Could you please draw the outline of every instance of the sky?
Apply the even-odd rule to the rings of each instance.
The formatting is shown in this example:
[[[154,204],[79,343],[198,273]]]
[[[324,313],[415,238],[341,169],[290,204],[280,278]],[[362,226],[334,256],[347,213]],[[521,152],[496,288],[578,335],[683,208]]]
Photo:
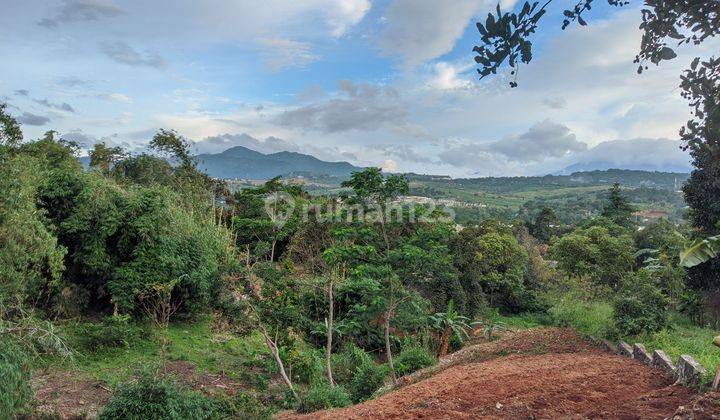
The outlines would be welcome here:
[[[346,161],[361,166],[381,166],[385,171],[442,174],[454,176],[510,176],[555,173],[568,167],[607,162],[619,167],[677,170],[688,167],[688,156],[679,149],[678,130],[690,116],[688,106],[680,96],[679,77],[695,55],[707,54],[720,48],[714,39],[698,47],[679,48],[677,58],[638,75],[633,60],[640,46],[640,12],[635,1],[622,9],[598,3],[587,16],[588,26],[560,30],[563,9],[575,3],[564,0],[554,0],[534,40],[534,60],[519,70],[519,87],[510,89],[507,72],[478,81],[472,48],[480,42],[475,23],[496,7],[496,0],[155,0],[3,0],[0,19],[0,99],[23,125],[26,138],[33,139],[52,129],[88,148],[100,141],[141,153],[158,128],[174,129],[195,142],[197,153],[216,153],[238,144],[265,153],[288,150],[311,154],[323,160]],[[516,0],[502,0],[502,9],[517,7]]]

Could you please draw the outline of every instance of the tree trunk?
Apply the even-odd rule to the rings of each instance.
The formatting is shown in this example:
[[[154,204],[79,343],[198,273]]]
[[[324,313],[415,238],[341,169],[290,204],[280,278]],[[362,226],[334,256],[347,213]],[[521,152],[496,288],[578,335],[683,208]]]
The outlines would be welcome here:
[[[451,333],[451,329],[452,328],[448,327],[443,332],[441,336],[441,342],[440,346],[439,355],[440,358],[446,356],[448,352]]]
[[[273,239],[272,243],[270,261],[273,262],[274,260],[275,251],[277,240],[275,239]]]
[[[277,342],[271,339],[265,328],[261,326],[261,330],[266,344],[270,350],[275,360],[279,367],[281,377],[288,387],[293,395],[295,399],[299,401],[299,397],[294,388],[292,382],[291,378],[287,374],[285,369],[281,357],[280,359],[279,351],[277,346]]]
[[[391,346],[390,337],[390,324],[391,312],[390,310],[385,314],[384,321],[384,332],[385,336],[386,356],[391,372],[393,383],[396,384],[397,382],[397,377],[394,368]]]
[[[331,272],[328,284],[328,296],[329,306],[327,328],[326,362],[327,373],[330,386],[335,386],[335,385],[332,373],[331,360],[333,336],[334,307],[333,284],[333,275]]]

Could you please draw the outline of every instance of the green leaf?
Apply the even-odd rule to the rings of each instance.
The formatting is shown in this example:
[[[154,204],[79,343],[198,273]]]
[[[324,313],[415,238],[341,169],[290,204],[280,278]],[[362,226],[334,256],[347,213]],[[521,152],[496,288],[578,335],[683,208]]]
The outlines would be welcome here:
[[[717,258],[720,253],[720,235],[712,237],[709,237],[705,239],[700,238],[691,243],[689,247],[680,253],[680,265],[687,268],[693,267],[706,262],[713,258]]]

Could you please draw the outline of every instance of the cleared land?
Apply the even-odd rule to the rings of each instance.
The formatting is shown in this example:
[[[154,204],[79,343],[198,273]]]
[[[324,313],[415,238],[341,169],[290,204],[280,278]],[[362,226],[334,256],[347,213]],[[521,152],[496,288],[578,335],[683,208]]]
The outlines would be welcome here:
[[[648,367],[630,359],[606,353],[589,345],[573,332],[557,329],[544,329],[515,333],[495,342],[468,347],[444,360],[441,366],[405,379],[406,385],[383,396],[355,406],[301,416],[291,413],[282,413],[281,418],[345,419],[468,418],[667,418],[678,414],[682,418],[709,418],[720,413],[716,395],[708,394],[700,396],[690,389],[673,384],[673,379],[660,370]]]

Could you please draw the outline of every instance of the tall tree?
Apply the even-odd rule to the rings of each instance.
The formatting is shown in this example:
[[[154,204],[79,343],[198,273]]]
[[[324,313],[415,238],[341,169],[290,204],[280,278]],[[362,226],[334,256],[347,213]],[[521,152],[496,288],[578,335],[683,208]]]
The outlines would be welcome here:
[[[619,183],[614,183],[612,187],[610,188],[608,196],[608,201],[603,210],[602,216],[606,217],[615,223],[621,226],[627,226],[630,222],[631,217],[633,210],[626,197],[622,192],[621,188]]]
[[[391,245],[386,224],[391,217],[387,207],[388,203],[402,194],[406,194],[409,190],[407,179],[403,176],[392,175],[385,178],[379,168],[368,168],[363,171],[353,173],[350,179],[343,182],[341,186],[353,188],[354,196],[349,201],[360,205],[364,208],[373,208],[376,212],[384,243],[386,264],[389,264]],[[397,282],[391,270],[387,270],[387,286],[388,302],[386,311],[383,317],[384,333],[386,355],[394,382],[397,378],[394,367],[390,337],[391,322],[398,303],[394,289]]]
[[[92,167],[97,167],[104,173],[109,173],[110,169],[118,162],[126,157],[127,155],[121,147],[109,147],[104,143],[97,143],[89,153],[90,161],[89,165]]]

